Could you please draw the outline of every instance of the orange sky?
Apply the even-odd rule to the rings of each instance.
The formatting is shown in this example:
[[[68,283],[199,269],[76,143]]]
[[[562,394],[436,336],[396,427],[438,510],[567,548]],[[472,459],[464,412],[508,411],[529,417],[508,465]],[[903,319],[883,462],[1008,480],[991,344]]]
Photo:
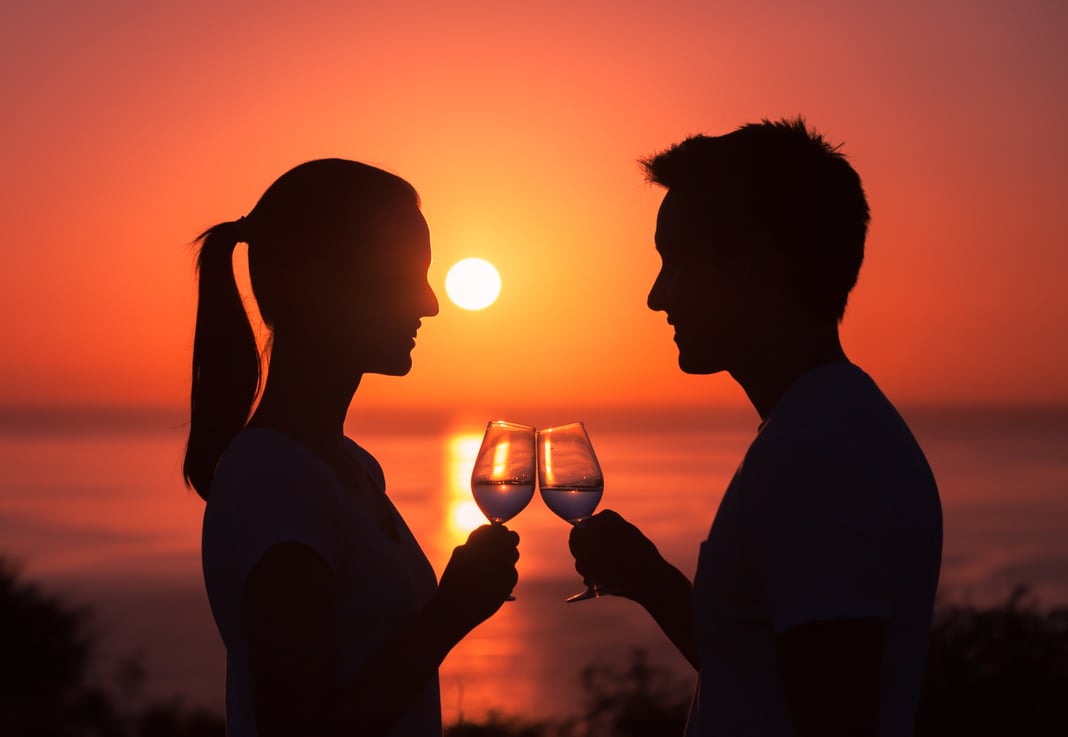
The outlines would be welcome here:
[[[0,280],[0,404],[179,404],[186,396],[194,301],[190,239],[207,226],[245,213],[276,175],[305,159],[336,155],[384,166],[409,179],[421,193],[436,252],[431,274],[443,311],[421,330],[412,376],[402,380],[371,377],[360,392],[363,402],[459,405],[507,401],[576,403],[741,402],[729,379],[684,377],[677,370],[670,328],[643,304],[658,264],[651,239],[661,192],[644,184],[634,160],[694,132],[722,133],[750,120],[801,113],[843,147],[865,182],[874,214],[867,258],[843,328],[847,352],[900,401],[1068,402],[1067,299],[1065,295],[1068,170],[1068,12],[1060,2],[992,1],[864,3],[830,0],[819,2],[487,2],[303,3],[194,2],[6,3],[0,13],[0,148],[0,218],[7,242]],[[442,287],[447,266],[468,255],[495,262],[505,282],[500,300],[488,310],[471,314],[448,304]]]

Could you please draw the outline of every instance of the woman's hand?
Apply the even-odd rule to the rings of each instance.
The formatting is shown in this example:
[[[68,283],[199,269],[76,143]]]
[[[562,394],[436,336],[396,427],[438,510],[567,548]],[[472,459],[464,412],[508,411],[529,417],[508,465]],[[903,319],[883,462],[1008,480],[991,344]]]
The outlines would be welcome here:
[[[464,544],[456,547],[441,577],[437,597],[456,615],[466,632],[496,612],[512,591],[518,579],[516,564],[519,558],[518,545],[519,535],[502,525],[485,525],[473,531]]]
[[[500,525],[486,525],[472,532],[467,541],[455,549],[441,577],[436,593],[414,619],[399,626],[389,640],[346,687],[340,705],[338,734],[383,735],[389,733],[413,698],[436,671],[451,649],[473,628],[497,611],[517,582],[518,535]],[[293,730],[290,734],[308,734]]]

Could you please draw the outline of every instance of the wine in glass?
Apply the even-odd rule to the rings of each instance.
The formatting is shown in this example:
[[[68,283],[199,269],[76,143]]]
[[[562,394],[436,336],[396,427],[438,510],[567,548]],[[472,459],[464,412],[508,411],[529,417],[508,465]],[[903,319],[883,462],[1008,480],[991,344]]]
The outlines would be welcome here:
[[[582,421],[543,429],[537,432],[537,455],[540,491],[542,498],[551,511],[576,526],[592,515],[600,502],[604,487],[603,475],[587,432]],[[566,601],[571,602],[594,598],[608,592],[601,590],[593,583],[583,592],[570,597]]]
[[[480,510],[492,524],[503,524],[524,509],[533,497],[536,470],[535,451],[535,428],[528,426],[495,419],[488,424],[472,470],[471,486],[474,499]],[[508,600],[515,600],[514,596],[509,595]]]

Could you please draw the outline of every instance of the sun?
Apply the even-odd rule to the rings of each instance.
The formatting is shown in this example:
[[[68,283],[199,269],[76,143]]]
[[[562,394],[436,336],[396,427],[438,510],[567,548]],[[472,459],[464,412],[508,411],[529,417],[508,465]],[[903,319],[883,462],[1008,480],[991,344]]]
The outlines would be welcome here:
[[[501,289],[501,280],[497,269],[486,260],[478,258],[466,258],[456,263],[449,269],[445,281],[445,290],[452,302],[466,310],[481,310],[492,304],[497,298]]]

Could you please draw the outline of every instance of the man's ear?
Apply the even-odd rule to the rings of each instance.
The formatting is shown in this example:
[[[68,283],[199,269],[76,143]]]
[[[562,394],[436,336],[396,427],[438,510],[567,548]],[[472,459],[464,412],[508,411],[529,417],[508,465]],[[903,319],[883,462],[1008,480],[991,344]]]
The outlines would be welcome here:
[[[789,267],[782,244],[766,231],[759,230],[753,234],[748,251],[749,282],[753,290],[753,298],[760,303],[762,309],[775,311],[784,307],[789,300],[790,280]]]
[[[757,228],[751,234],[749,240],[751,246],[749,250],[753,258],[753,268],[765,273],[770,277],[784,269],[785,264],[783,244],[779,243],[773,235],[763,228]]]

